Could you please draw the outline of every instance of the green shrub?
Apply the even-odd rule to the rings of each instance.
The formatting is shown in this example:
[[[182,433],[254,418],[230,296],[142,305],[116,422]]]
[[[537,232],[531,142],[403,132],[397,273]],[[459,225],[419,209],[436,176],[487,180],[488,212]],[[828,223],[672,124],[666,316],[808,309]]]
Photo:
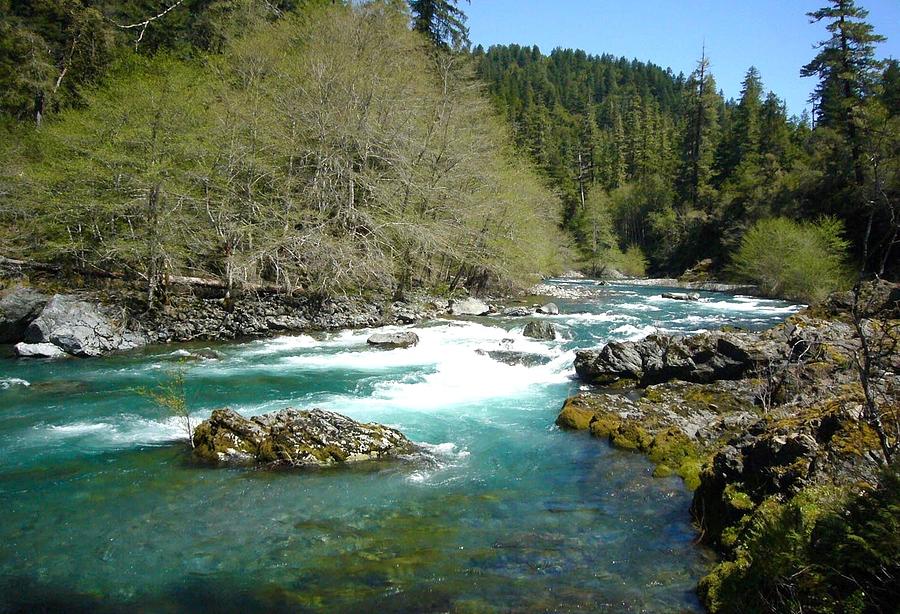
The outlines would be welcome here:
[[[894,611],[900,600],[900,475],[896,467],[887,467],[875,488],[848,495],[845,490],[827,486],[811,487],[784,503],[771,499],[764,502],[732,529],[736,537],[726,557],[700,582],[699,594],[710,612],[815,612],[832,614]]]
[[[847,288],[850,284],[850,274],[847,262],[849,242],[842,238],[844,225],[835,218],[825,217],[814,223],[795,222],[785,218],[776,218],[760,220],[745,233],[737,252],[733,255],[732,270],[738,277],[758,284],[766,294],[813,303],[821,302],[830,292]]]
[[[642,277],[646,275],[646,269],[648,263],[643,251],[639,246],[633,244],[628,247],[625,252],[618,252],[613,259],[613,266],[626,275],[634,277]]]

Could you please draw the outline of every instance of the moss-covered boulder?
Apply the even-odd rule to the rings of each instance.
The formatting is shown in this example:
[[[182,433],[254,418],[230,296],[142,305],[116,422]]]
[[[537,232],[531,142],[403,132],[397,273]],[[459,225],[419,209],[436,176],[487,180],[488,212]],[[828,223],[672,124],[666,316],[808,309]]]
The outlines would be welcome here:
[[[400,455],[414,451],[415,447],[401,432],[379,424],[357,422],[340,414],[319,409],[301,410],[290,408],[250,418],[246,418],[228,408],[213,411],[211,417],[197,426],[194,432],[195,456],[206,461],[237,464],[261,464],[267,466],[327,466],[339,463],[361,461]]]

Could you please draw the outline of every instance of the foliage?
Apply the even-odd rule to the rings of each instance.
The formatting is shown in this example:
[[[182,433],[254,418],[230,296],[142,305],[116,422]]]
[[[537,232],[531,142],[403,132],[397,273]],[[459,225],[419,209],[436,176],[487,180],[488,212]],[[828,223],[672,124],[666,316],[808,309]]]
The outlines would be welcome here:
[[[559,267],[558,201],[512,153],[505,133],[483,99],[464,56],[431,51],[421,37],[407,28],[408,12],[388,0],[358,7],[322,6],[273,21],[259,21],[242,37],[230,40],[219,55],[186,60],[164,52],[151,57],[131,55],[120,60],[100,88],[83,92],[85,107],[62,111],[39,131],[19,133],[23,157],[7,160],[1,170],[3,228],[32,223],[34,232],[20,235],[6,248],[14,254],[47,259],[78,268],[122,272],[145,283],[149,306],[164,298],[168,277],[184,273],[221,278],[229,291],[266,285],[324,295],[366,291],[401,292],[420,284],[449,287],[503,283],[524,284]]]
[[[457,49],[468,44],[468,30],[465,24],[466,16],[458,6],[458,0],[409,0],[409,4],[413,17],[413,29],[425,35],[436,45],[440,47],[450,47]]]
[[[815,303],[820,302],[831,292],[849,287],[850,276],[847,261],[848,242],[842,237],[843,229],[842,223],[833,218],[825,218],[813,223],[799,223],[783,218],[772,218],[759,221],[746,233],[734,257],[732,265],[734,273],[744,279],[758,284],[767,294]]]
[[[848,495],[831,486],[810,487],[783,504],[771,499],[764,502],[732,529],[734,533],[731,551],[700,583],[700,595],[711,612],[893,612],[900,594],[900,476],[895,467],[887,467],[875,488]]]
[[[192,448],[194,447],[194,423],[187,405],[185,390],[186,368],[182,365],[167,372],[167,379],[154,388],[140,388],[137,392],[161,408],[165,410],[178,421],[180,427],[185,434]]]

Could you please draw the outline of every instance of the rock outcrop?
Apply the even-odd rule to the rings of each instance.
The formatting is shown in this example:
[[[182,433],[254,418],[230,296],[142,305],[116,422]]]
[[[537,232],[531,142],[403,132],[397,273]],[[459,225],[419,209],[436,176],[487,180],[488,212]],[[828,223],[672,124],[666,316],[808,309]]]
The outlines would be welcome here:
[[[453,300],[450,305],[450,314],[457,316],[479,316],[488,314],[491,310],[489,305],[479,299],[473,298],[464,298],[466,299]]]
[[[379,424],[358,422],[340,414],[319,409],[303,410],[290,408],[247,419],[231,409],[214,410],[209,419],[199,424],[194,431],[194,453],[198,458],[208,461],[230,464],[257,464],[268,467],[286,466],[293,467],[317,467],[397,456],[414,452],[417,447],[400,432]]]
[[[23,286],[18,286],[5,292],[0,300],[0,343],[16,343],[21,341],[28,326],[39,314],[49,300],[47,296],[31,288]]]
[[[25,341],[30,344],[53,344],[66,353],[76,356],[98,356],[116,350],[132,349],[143,344],[143,339],[139,336],[131,333],[115,322],[97,305],[70,296],[57,294],[52,297],[42,310],[39,316],[31,322],[25,332]]]
[[[732,596],[741,592],[734,586],[753,563],[750,547],[778,557],[783,544],[758,544],[758,536],[798,509],[834,509],[836,499],[880,483],[885,456],[900,436],[892,426],[880,427],[872,412],[894,425],[900,411],[900,293],[897,286],[880,282],[866,285],[856,312],[867,318],[854,324],[848,309],[855,301],[851,295],[833,295],[826,303],[788,318],[783,324],[761,333],[712,332],[691,337],[652,335],[638,342],[613,342],[598,350],[580,351],[575,361],[578,374],[588,382],[624,390],[584,392],[567,400],[556,420],[561,428],[586,430],[620,448],[644,452],[656,466],[655,475],[679,474],[694,492],[691,510],[704,542],[716,547],[724,559],[701,582],[697,593],[712,612],[723,606],[725,586]],[[866,348],[871,359],[865,382],[877,408],[870,409],[857,362],[864,349],[857,329],[866,331]],[[786,556],[796,557],[801,541],[811,539],[808,525]],[[739,600],[727,603],[727,611],[741,611]],[[753,572],[766,575],[770,569],[763,564]]]
[[[739,379],[751,370],[777,356],[776,342],[744,333],[712,332],[692,336],[655,334],[638,341],[610,342],[600,350],[584,350],[577,352],[575,362],[576,373],[584,380],[598,385],[641,386],[675,380],[705,383],[723,379]]]
[[[413,347],[419,343],[419,337],[415,332],[409,331],[403,331],[392,333],[377,333],[370,335],[367,339],[367,344],[388,349]]]
[[[523,334],[524,336],[540,340],[553,340],[556,338],[557,332],[553,324],[549,322],[533,320],[527,323],[524,329]]]

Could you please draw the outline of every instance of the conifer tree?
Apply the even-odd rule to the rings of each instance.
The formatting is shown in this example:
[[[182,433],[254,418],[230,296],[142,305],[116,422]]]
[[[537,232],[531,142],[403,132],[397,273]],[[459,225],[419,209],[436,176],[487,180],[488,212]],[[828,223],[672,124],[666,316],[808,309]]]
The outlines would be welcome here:
[[[826,28],[831,37],[818,44],[819,52],[801,71],[801,77],[817,76],[820,81],[811,98],[817,109],[816,123],[838,130],[850,143],[852,169],[856,184],[861,187],[864,182],[863,149],[856,120],[866,98],[872,94],[879,77],[882,63],[875,59],[875,44],[886,39],[874,32],[873,26],[865,21],[868,11],[856,5],[855,0],[830,0],[829,5],[808,14],[812,22],[827,21]]]

